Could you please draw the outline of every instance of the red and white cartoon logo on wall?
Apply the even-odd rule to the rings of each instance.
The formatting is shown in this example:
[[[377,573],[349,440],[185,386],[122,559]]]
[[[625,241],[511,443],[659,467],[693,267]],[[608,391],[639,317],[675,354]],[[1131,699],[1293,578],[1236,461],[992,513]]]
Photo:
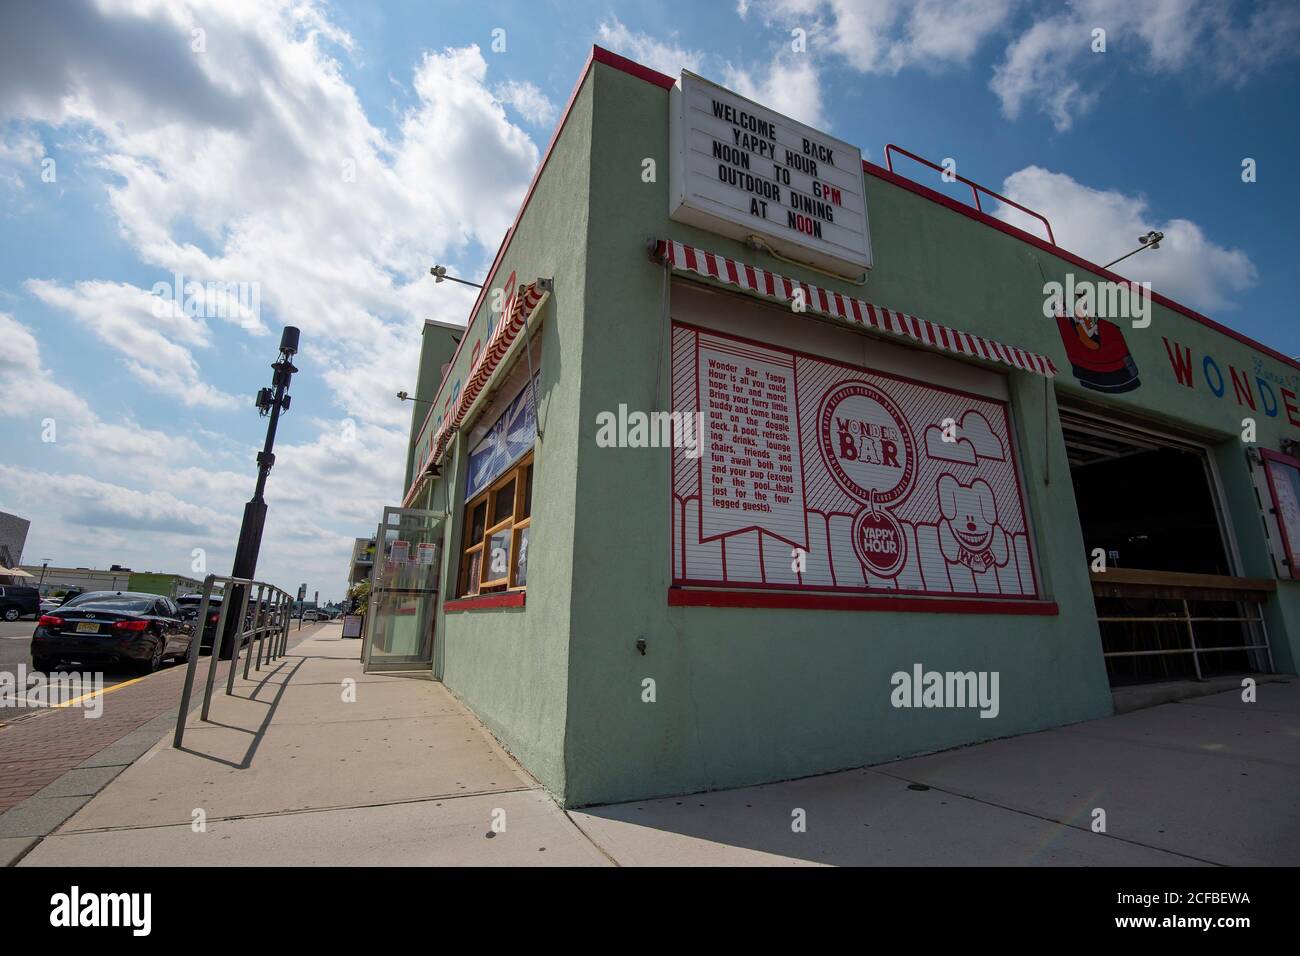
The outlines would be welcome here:
[[[853,549],[863,566],[881,577],[892,578],[902,570],[906,557],[906,536],[898,520],[880,505],[903,500],[911,489],[916,474],[916,454],[914,438],[904,415],[886,394],[868,383],[848,380],[832,388],[823,401],[818,417],[822,456],[839,485],[851,496],[866,505],[855,517],[851,534]]]
[[[900,523],[890,512],[878,508],[872,503],[858,513],[854,520],[851,535],[854,552],[865,568],[882,577],[893,578],[902,570],[906,559],[906,535]]]
[[[960,564],[979,574],[993,567],[1003,567],[1008,563],[1009,553],[1006,533],[999,524],[996,503],[991,487],[984,480],[976,479],[969,485],[963,485],[951,474],[943,474],[938,483],[938,494],[943,519],[939,525],[939,540],[942,553],[949,564]]]
[[[905,417],[894,402],[880,390],[865,382],[848,380],[834,387],[825,396],[818,416],[822,454],[831,472],[844,490],[861,502],[884,504],[900,500],[910,491],[915,474],[915,443]]]

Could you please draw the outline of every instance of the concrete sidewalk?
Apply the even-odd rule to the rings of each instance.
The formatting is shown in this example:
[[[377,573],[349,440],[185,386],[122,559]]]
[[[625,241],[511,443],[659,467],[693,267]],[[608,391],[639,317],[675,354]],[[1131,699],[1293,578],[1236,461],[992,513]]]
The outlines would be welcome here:
[[[1235,692],[913,759],[785,783],[567,812],[560,809],[441,684],[421,679],[360,674],[356,640],[342,640],[335,625],[295,648],[259,681],[237,681],[237,698],[217,697],[209,725],[192,718],[183,751],[170,749],[170,734],[23,859],[20,865],[724,865],[728,864],[995,865],[1183,865],[1300,864],[1300,681],[1261,684],[1258,704],[1243,704]],[[1092,811],[1099,806],[1107,813],[1107,833],[1091,833]],[[344,701],[345,680],[355,680],[355,702]],[[799,810],[807,820],[806,833],[791,828]]]

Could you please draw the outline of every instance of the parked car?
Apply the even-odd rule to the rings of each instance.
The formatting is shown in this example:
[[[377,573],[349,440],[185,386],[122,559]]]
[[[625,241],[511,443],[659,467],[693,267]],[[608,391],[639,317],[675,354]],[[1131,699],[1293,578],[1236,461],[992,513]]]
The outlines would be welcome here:
[[[194,633],[194,624],[183,618],[178,605],[169,598],[152,593],[120,592],[84,592],[61,606],[56,613],[42,615],[32,637],[31,650],[34,669],[49,672],[64,660],[107,666],[124,665],[148,672],[157,671],[166,657],[183,658],[188,652]]]
[[[202,630],[200,642],[200,652],[210,654],[213,646],[217,627],[224,601],[224,594],[215,593],[210,596],[207,617]],[[194,623],[202,606],[202,593],[193,593],[178,597],[176,601],[184,618]],[[261,605],[265,621],[274,611],[274,605],[269,601],[263,601]],[[251,619],[256,613],[258,604],[250,601],[247,612],[249,619],[244,627],[251,627]],[[223,646],[221,659],[229,659],[231,652],[229,646]],[[249,639],[246,635],[241,643],[241,648],[247,646]],[[232,609],[231,614],[237,615],[237,609]]]
[[[40,596],[37,588],[11,585],[0,585],[0,618],[7,622],[17,621],[24,617],[34,617],[40,614]]]
[[[63,600],[55,598],[42,598],[40,602],[40,614],[50,613],[62,605]]]
[[[59,601],[60,605],[67,603],[76,597],[84,593],[84,589],[80,587],[74,586],[65,590],[55,599]]]
[[[304,623],[317,621],[321,618],[319,614],[316,610],[311,609],[307,609],[302,614],[302,619]]]
[[[200,653],[211,652],[223,602],[223,595],[214,593],[210,597],[207,618],[203,625],[200,640]],[[183,617],[197,626],[196,620],[202,605],[202,594],[195,593],[179,596],[176,602],[180,609]]]

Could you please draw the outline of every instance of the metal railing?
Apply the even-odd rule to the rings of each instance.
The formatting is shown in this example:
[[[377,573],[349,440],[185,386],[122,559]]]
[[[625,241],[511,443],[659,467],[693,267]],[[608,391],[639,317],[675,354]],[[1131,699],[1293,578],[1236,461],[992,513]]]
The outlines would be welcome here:
[[[984,186],[954,172],[949,172],[952,181],[959,182],[971,188],[975,209],[982,213],[988,214],[981,203],[980,196],[983,193],[1040,221],[1045,227],[1048,240],[1053,246],[1057,245],[1051,225],[1047,218],[1041,214]],[[887,166],[890,172],[895,172],[892,153],[896,152],[908,158],[942,174],[946,172],[944,168],[927,159],[894,144],[890,143],[885,145],[885,155]]]
[[[214,634],[200,720],[208,721],[219,661],[227,635],[228,617],[233,604],[239,603],[238,618],[229,629],[232,646],[226,681],[226,695],[232,695],[241,649],[247,642],[243,674],[246,680],[250,675],[250,665],[260,671],[264,661],[269,664],[286,653],[293,598],[289,593],[264,582],[226,576],[209,575],[204,579],[202,600],[187,658],[186,671],[173,742],[173,748],[181,748],[188,714],[204,631],[207,625],[211,598],[216,584],[223,584],[223,596]],[[250,602],[253,602],[253,614],[249,614]],[[254,645],[256,645],[256,660],[254,665]]]
[[[1111,662],[1140,659],[1175,660],[1189,654],[1195,679],[1204,680],[1204,655],[1239,655],[1239,660],[1262,663],[1269,672],[1274,668],[1263,615],[1263,602],[1276,586],[1272,580],[1126,569],[1092,573],[1092,586],[1103,643],[1103,654],[1113,681],[1117,676]]]

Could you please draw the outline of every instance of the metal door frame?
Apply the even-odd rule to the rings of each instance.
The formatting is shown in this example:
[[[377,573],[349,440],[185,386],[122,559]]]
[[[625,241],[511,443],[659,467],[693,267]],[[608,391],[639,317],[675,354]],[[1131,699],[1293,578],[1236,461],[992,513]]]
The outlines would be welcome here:
[[[433,672],[437,637],[436,622],[442,582],[441,578],[448,512],[422,509],[386,506],[376,530],[376,558],[371,569],[369,602],[364,629],[361,658],[363,673],[401,671]],[[393,516],[423,518],[441,526],[441,538],[436,534],[440,550],[437,556],[438,582],[433,589],[396,589],[408,593],[431,594],[435,601],[429,625],[434,631],[429,642],[428,660],[372,661],[374,626],[378,616],[376,599],[379,593],[377,589],[385,552],[386,531],[390,529],[390,520]]]

